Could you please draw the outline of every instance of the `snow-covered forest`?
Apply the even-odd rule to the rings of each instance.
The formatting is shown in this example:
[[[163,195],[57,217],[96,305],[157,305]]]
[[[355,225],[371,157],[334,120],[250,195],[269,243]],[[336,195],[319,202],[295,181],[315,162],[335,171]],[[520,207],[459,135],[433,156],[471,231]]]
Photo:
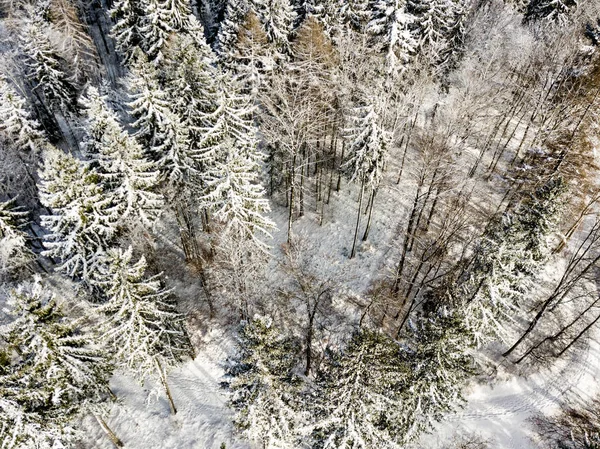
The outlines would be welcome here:
[[[600,229],[600,0],[191,0],[0,0],[0,449],[112,448],[181,449],[597,449],[600,439]]]

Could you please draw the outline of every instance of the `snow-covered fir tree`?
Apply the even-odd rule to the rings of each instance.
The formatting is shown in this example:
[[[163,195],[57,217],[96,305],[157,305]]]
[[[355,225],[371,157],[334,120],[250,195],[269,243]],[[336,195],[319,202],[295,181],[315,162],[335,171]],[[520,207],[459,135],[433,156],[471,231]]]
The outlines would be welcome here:
[[[494,338],[504,338],[502,320],[514,315],[518,311],[516,299],[522,295],[530,285],[525,276],[517,270],[516,265],[520,259],[527,256],[523,247],[512,245],[514,228],[512,217],[507,214],[497,218],[493,224],[483,236],[478,240],[469,270],[465,272],[464,279],[459,280],[451,291],[451,296],[457,308],[463,310],[465,323],[473,337],[476,345],[481,346]]]
[[[560,25],[565,25],[569,18],[570,13],[578,7],[578,0],[531,0],[527,7],[524,18],[526,22],[537,21],[542,20],[556,23]]]
[[[144,145],[148,157],[156,162],[161,173],[161,179],[172,185],[182,185],[196,170],[197,154],[191,147],[189,140],[190,130],[173,110],[168,93],[160,85],[156,68],[143,53],[138,52],[130,64],[131,72],[127,82],[131,101],[128,105],[136,120],[132,125],[136,130],[135,136],[139,138]]]
[[[111,198],[106,196],[99,182],[99,176],[90,166],[55,148],[49,148],[45,151],[43,169],[39,172],[40,182],[39,187],[41,203],[52,211],[51,215],[42,215],[41,224],[49,231],[44,237],[44,245],[47,249],[41,254],[57,259],[59,263],[57,269],[72,277],[81,277],[86,280],[90,280],[98,266],[102,262],[105,250],[111,245],[116,233],[119,220],[119,207],[113,203]]]
[[[63,59],[60,55],[58,50],[53,44],[46,31],[48,26],[42,19],[35,17],[25,22],[23,31],[20,35],[21,39],[20,50],[24,56],[27,76],[34,84],[34,89],[42,95],[48,105],[54,105],[62,109],[69,109],[74,105],[75,95],[75,89],[70,79]]]
[[[87,96],[82,102],[86,108],[87,121],[90,132],[90,138],[86,143],[89,155],[99,162],[98,175],[103,182],[105,195],[110,196],[113,203],[118,207],[121,222],[140,219],[145,226],[150,226],[160,213],[162,205],[162,197],[155,192],[158,182],[159,173],[155,163],[145,158],[141,145],[121,127],[115,113],[109,109],[104,99],[95,88],[89,88]],[[98,152],[93,155],[92,151]]]
[[[162,50],[171,34],[177,31],[186,30],[191,11],[187,0],[168,0],[164,1],[154,0],[144,0],[142,4],[144,5],[144,16],[141,24],[138,29],[141,37],[141,47],[151,60],[159,62],[164,58]]]
[[[27,243],[28,236],[22,229],[27,223],[27,212],[18,209],[14,199],[0,203],[0,275],[4,275],[12,272],[26,265],[33,260],[34,256]]]
[[[513,245],[524,249],[523,257],[517,261],[517,270],[527,275],[534,276],[538,273],[542,265],[550,257],[549,238],[557,230],[560,217],[564,209],[563,197],[567,191],[564,181],[560,178],[551,178],[524,199],[514,213],[514,221],[515,231]]]
[[[379,117],[370,103],[369,105],[355,109],[350,125],[346,131],[346,137],[349,142],[348,151],[348,158],[344,165],[350,176],[350,181],[360,183],[359,201],[357,219],[350,258],[354,257],[362,207],[362,203],[365,189],[370,189],[371,200],[370,207],[372,212],[374,195],[382,179],[387,155],[387,148],[389,140],[388,134],[379,124]],[[363,240],[367,239],[371,216],[369,212],[369,219]]]
[[[456,0],[407,0],[407,12],[414,16],[414,34],[418,44],[418,48],[421,53],[428,55],[435,61],[441,61],[448,51],[449,41],[450,34],[455,24],[456,17],[455,16]]]
[[[466,382],[475,372],[473,359],[471,354],[473,337],[464,325],[461,311],[451,312],[440,310],[427,316],[419,316],[411,326],[409,333],[410,345],[405,356],[409,376],[401,410],[403,420],[406,422],[403,437],[404,442],[413,441],[422,433],[430,430],[435,422],[440,421],[446,413],[464,405],[462,391]]]
[[[41,151],[45,142],[44,136],[40,129],[39,123],[33,118],[26,101],[4,78],[0,78],[0,137],[9,145],[20,151],[24,152],[28,151],[35,152]]]
[[[201,206],[211,211],[215,219],[224,224],[224,234],[232,233],[236,239],[253,241],[261,248],[266,247],[257,236],[257,232],[268,235],[275,225],[266,215],[270,210],[268,200],[264,198],[265,191],[260,184],[260,162],[264,155],[257,150],[256,131],[252,121],[253,108],[248,97],[239,92],[231,79],[222,90],[223,94],[219,107],[213,115],[216,119],[208,132],[209,137],[205,139],[208,144],[203,155],[205,157],[203,178],[205,184],[200,202]]]
[[[465,324],[473,336],[477,345],[481,345],[493,338],[505,336],[503,322],[518,313],[521,299],[531,288],[534,280],[544,263],[550,257],[549,238],[554,230],[562,209],[559,198],[566,190],[563,181],[559,179],[550,179],[531,194],[526,196],[515,209],[493,219],[487,230],[478,241],[468,269],[450,291],[453,302],[463,309],[465,316]]]
[[[346,169],[350,175],[350,181],[364,183],[366,187],[378,186],[382,179],[386,158],[386,151],[389,139],[388,133],[379,125],[379,118],[373,106],[369,105],[355,109],[353,114],[350,118],[350,124],[346,130],[346,137],[349,142],[348,149],[348,158],[345,164]]]
[[[110,368],[103,353],[95,343],[89,330],[83,327],[80,320],[66,319],[56,297],[37,276],[32,283],[21,286],[12,292],[8,301],[15,319],[0,337],[4,349],[5,359],[0,370],[0,388],[7,403],[13,407],[12,413],[14,438],[24,444],[16,447],[50,447],[58,441],[67,442],[73,433],[69,420],[78,414],[87,411],[89,406],[102,401],[107,397]],[[40,433],[23,437],[22,432],[36,430]],[[26,411],[21,417],[13,416],[21,410]],[[0,434],[7,430],[0,427]]]
[[[319,389],[315,394],[316,408],[312,436],[314,447],[322,449],[367,449],[376,447],[389,448],[401,448],[405,422],[404,394],[410,386],[407,381],[409,374],[403,360],[400,346],[380,332],[362,329],[355,333],[343,352],[339,355],[333,354],[325,368],[319,375]]]
[[[214,64],[215,60],[213,53],[202,37],[196,33],[192,35],[179,35],[172,40],[168,49],[168,62],[164,68],[166,90],[174,113],[178,115],[182,124],[190,130],[190,153],[200,152],[205,140],[205,135],[210,128],[211,115],[219,106],[219,94],[218,85],[221,75]]]
[[[295,433],[306,418],[305,413],[301,412],[298,394],[301,385],[300,380],[293,372],[296,361],[296,341],[282,335],[277,329],[270,318],[256,315],[252,321],[244,325],[240,332],[240,355],[228,368],[227,373],[230,377],[229,386],[232,392],[231,405],[236,411],[235,423],[247,438],[258,443],[264,448],[273,449],[291,449],[296,447]]]
[[[219,23],[219,29],[215,43],[216,50],[221,56],[231,52],[235,46],[238,40],[239,31],[248,14],[251,13],[250,8],[250,3],[246,0],[228,0],[225,8],[223,20]]]
[[[147,57],[142,51],[136,51],[130,65],[130,73],[127,79],[127,85],[129,96],[131,100],[128,104],[132,114],[137,119],[132,125],[136,130],[135,135],[147,148],[147,153],[155,160],[160,157],[155,151],[162,139],[161,135],[168,122],[167,118],[171,113],[168,96],[161,86],[158,77],[158,72],[155,65],[149,62]]]
[[[0,440],[3,444],[2,449],[50,449],[54,447],[64,447],[63,443],[69,437],[61,427],[46,420],[38,414],[30,410],[24,405],[19,403],[10,396],[15,393],[14,386],[7,382],[7,378],[0,373]]]
[[[253,9],[258,15],[268,37],[270,41],[274,43],[278,49],[285,51],[288,47],[289,43],[288,38],[292,30],[295,20],[295,14],[294,9],[289,0],[252,0],[253,5]]]
[[[375,37],[385,54],[387,70],[389,74],[396,74],[404,71],[412,55],[414,54],[418,44],[413,36],[410,26],[416,19],[406,11],[406,0],[378,0],[373,7],[373,15],[367,26],[367,31]]]
[[[139,47],[147,54],[150,60],[160,62],[163,58],[163,49],[172,33],[189,30],[189,23],[192,19],[190,4],[184,0],[123,0],[115,3],[111,11],[111,15],[116,22],[112,32],[115,38],[117,50],[123,55],[126,61],[130,60],[135,49]]]
[[[20,287],[13,292],[8,302],[12,307],[12,313],[16,315],[16,320],[11,323],[6,338],[8,348],[13,350],[20,356],[10,368],[15,377],[15,382],[23,386],[23,395],[18,398],[49,417],[66,421],[83,407],[84,403],[100,401],[107,394],[109,370],[105,356],[94,341],[89,329],[83,329],[81,320],[72,320],[65,318],[57,299],[50,289],[37,276],[30,285]]]
[[[103,266],[96,279],[96,285],[100,287],[108,298],[107,302],[99,307],[99,312],[105,317],[102,326],[102,340],[106,348],[113,356],[118,365],[130,371],[141,381],[156,373],[161,381],[166,384],[164,369],[180,362],[190,352],[189,343],[182,316],[177,312],[170,291],[164,288],[159,275],[146,277],[147,262],[143,256],[136,262],[133,261],[133,252],[130,246],[128,250],[112,249],[108,251]]]
[[[339,12],[342,23],[348,24],[356,31],[363,31],[371,17],[371,5],[369,0],[348,0],[339,2]]]
[[[112,29],[112,35],[114,38],[117,51],[121,54],[126,62],[131,58],[134,49],[141,44],[140,28],[141,24],[140,18],[143,14],[143,2],[139,0],[118,0],[113,4],[113,8],[110,10],[110,14],[115,23]]]

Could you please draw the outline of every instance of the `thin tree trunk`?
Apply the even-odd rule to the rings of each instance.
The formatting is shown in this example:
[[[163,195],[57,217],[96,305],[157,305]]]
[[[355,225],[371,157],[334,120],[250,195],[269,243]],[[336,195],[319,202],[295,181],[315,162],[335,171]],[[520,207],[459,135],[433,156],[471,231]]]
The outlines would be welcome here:
[[[342,150],[341,154],[340,163],[338,167],[338,178],[336,188],[336,192],[339,192],[341,187],[342,168],[341,167],[343,163],[344,159],[345,151],[345,141],[343,141],[342,146]]]
[[[292,225],[294,205],[294,199],[295,173],[296,155],[295,152],[292,161],[292,165],[289,176],[290,178],[289,186],[290,190],[289,197],[289,211],[288,220],[287,239],[287,243],[290,244],[292,236]]]
[[[164,388],[169,402],[170,408],[172,414],[176,414],[177,410],[172,397],[170,389],[168,385],[167,379],[163,369],[158,359],[159,358],[155,358],[155,362],[159,373],[160,380]]]
[[[364,234],[362,238],[362,241],[366,241],[368,237],[370,231],[372,219],[372,214],[374,201],[377,190],[377,188],[373,187],[372,190],[369,202],[369,210],[366,228]]]
[[[94,417],[100,425],[107,436],[116,448],[121,448],[125,446],[122,442],[110,428],[103,418],[100,416],[94,413]]]
[[[365,181],[362,179],[360,192],[359,197],[359,202],[355,229],[352,248],[350,256],[350,259],[354,258],[356,250],[356,246],[357,238],[360,222],[361,213],[363,197],[365,185]]]

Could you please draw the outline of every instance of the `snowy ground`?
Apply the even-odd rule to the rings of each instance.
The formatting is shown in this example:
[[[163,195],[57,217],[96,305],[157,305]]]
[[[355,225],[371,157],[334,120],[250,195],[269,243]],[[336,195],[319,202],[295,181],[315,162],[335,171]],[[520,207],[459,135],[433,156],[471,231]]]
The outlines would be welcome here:
[[[472,387],[467,397],[468,403],[464,409],[447,417],[445,421],[439,424],[433,434],[425,436],[422,441],[422,448],[434,447],[439,443],[447,440],[450,435],[468,432],[478,434],[490,441],[492,449],[536,449],[542,447],[534,441],[533,425],[528,420],[536,415],[543,414],[549,415],[558,412],[564,399],[589,398],[599,390],[597,386],[600,379],[600,345],[597,340],[590,340],[589,345],[586,349],[573,354],[572,358],[566,357],[555,366],[527,377],[516,376],[506,373],[499,374],[501,379],[490,385],[480,384]],[[501,365],[498,372],[503,372]]]
[[[144,389],[126,377],[116,376],[112,383],[114,391],[121,400],[121,404],[115,405],[107,421],[128,449],[220,449],[222,442],[229,449],[252,448],[235,437],[230,412],[226,405],[226,397],[219,385],[223,371],[221,365],[229,346],[220,334],[213,333],[209,338],[213,339],[198,357],[170,374],[169,381],[178,410],[177,415],[172,416],[162,389],[149,383]],[[566,359],[557,366],[526,378],[503,372],[503,366],[498,366],[500,379],[493,385],[478,384],[471,387],[467,395],[468,403],[464,409],[447,417],[432,434],[424,436],[418,447],[432,449],[449,440],[452,436],[468,433],[477,433],[491,442],[491,449],[536,449],[541,447],[531,439],[534,435],[528,419],[540,413],[549,414],[558,411],[561,401],[568,397],[588,397],[594,393],[600,376],[600,343],[591,340],[589,347],[576,355],[576,359]],[[87,418],[84,423],[84,430],[88,436],[83,447],[88,448],[108,449],[113,447],[94,420]]]
[[[170,373],[168,381],[178,410],[177,415],[171,415],[164,391],[157,383],[149,382],[143,387],[131,379],[124,376],[115,376],[110,384],[120,403],[114,406],[106,421],[128,449],[221,449],[224,442],[227,449],[239,449],[250,448],[249,445],[235,438],[231,415],[226,403],[227,399],[219,384],[223,374],[222,362],[227,358],[228,343],[223,340],[222,334],[214,333],[210,336],[212,340],[195,359]],[[98,424],[90,417],[83,422],[83,429],[88,437],[83,443],[84,448],[110,449],[114,447],[107,438]]]

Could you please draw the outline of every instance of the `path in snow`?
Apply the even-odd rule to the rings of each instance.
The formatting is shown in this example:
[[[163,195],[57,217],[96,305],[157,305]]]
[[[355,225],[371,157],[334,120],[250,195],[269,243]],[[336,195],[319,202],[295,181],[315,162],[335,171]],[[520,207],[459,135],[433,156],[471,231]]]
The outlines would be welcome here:
[[[457,434],[476,433],[491,441],[491,449],[537,449],[541,446],[532,440],[534,434],[532,424],[529,419],[540,414],[548,415],[558,412],[561,404],[565,399],[573,397],[586,398],[591,397],[597,390],[596,386],[600,375],[600,344],[592,339],[589,346],[585,351],[577,352],[551,369],[543,370],[527,378],[510,376],[507,380],[498,382],[494,385],[475,384],[466,395],[467,404],[464,409],[450,415],[441,423],[437,425],[435,431],[421,440],[420,448],[432,448]]]

